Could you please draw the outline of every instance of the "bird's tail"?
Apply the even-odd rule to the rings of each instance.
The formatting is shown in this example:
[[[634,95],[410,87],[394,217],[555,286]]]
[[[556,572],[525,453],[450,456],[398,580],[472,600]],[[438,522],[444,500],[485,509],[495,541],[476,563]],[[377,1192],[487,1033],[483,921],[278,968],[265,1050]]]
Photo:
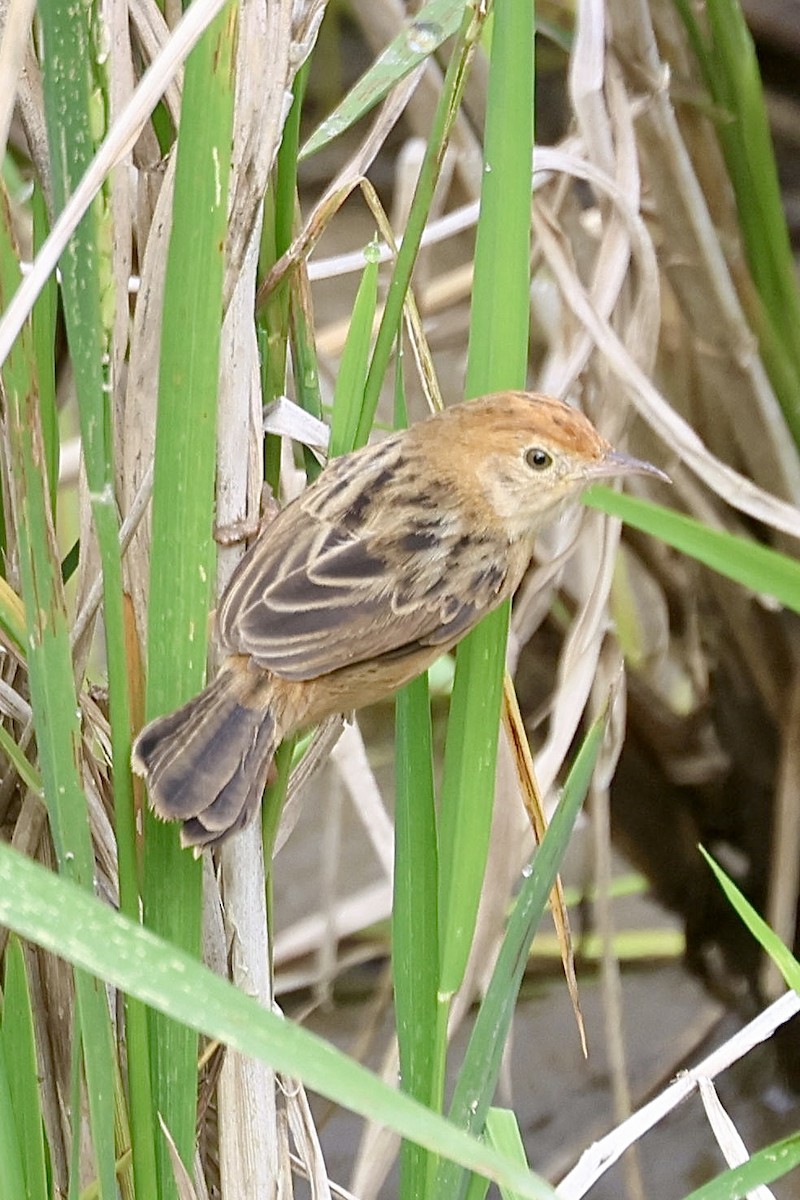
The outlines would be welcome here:
[[[133,768],[147,780],[152,808],[164,820],[182,820],[181,844],[201,849],[218,843],[246,825],[256,812],[266,783],[273,756],[282,735],[270,706],[271,692],[269,680],[261,671],[248,671],[243,660],[229,659],[219,674],[205,690],[176,711],[154,720],[141,731],[133,746]]]

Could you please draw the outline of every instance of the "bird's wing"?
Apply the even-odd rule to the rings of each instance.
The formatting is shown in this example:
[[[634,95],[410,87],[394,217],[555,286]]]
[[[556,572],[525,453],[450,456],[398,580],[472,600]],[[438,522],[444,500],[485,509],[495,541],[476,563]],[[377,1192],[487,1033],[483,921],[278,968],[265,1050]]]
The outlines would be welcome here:
[[[358,480],[348,498],[351,471],[328,468],[313,487],[284,509],[240,563],[219,606],[218,620],[222,641],[231,652],[250,655],[261,665],[283,677],[301,681],[360,662],[414,652],[424,645],[452,645],[489,609],[495,606],[506,582],[505,564],[496,562],[489,547],[464,534],[436,496],[437,503],[413,507],[411,519],[392,505],[390,492],[382,496],[379,476],[386,471],[385,458],[359,463]]]

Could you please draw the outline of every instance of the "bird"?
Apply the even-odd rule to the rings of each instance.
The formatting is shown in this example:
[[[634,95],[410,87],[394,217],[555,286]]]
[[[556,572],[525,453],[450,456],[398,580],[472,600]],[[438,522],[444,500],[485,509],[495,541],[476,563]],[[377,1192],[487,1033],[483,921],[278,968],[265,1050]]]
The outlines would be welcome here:
[[[368,446],[336,458],[262,530],[236,567],[217,607],[217,639],[224,658],[212,683],[181,707],[146,724],[134,742],[131,764],[146,780],[151,805],[158,818],[182,822],[181,842],[198,854],[242,829],[257,813],[276,749],[284,738],[337,713],[348,713],[388,696],[426,670],[517,589],[530,562],[537,532],[597,480],[637,474],[668,478],[654,465],[616,451],[580,410],[559,399],[524,391],[506,391],[458,403]]]

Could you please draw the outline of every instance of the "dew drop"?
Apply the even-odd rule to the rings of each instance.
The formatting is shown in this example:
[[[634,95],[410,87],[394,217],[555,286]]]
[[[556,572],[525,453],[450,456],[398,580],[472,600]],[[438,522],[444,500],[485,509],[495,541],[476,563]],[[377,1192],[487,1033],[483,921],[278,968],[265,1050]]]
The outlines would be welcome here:
[[[428,54],[435,50],[442,40],[442,30],[438,24],[421,21],[412,23],[407,33],[407,44],[409,49],[418,54]]]
[[[380,245],[376,237],[364,248],[363,254],[367,262],[372,264],[376,264],[380,262],[381,252]]]

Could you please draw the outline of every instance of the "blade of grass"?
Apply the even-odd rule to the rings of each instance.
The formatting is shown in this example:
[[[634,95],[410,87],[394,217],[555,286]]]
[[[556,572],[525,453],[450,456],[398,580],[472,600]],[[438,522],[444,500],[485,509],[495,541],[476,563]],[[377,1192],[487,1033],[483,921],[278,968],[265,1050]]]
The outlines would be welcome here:
[[[21,600],[3,577],[0,577],[0,627],[5,635],[10,641],[21,653],[25,654],[25,614]]]
[[[22,1162],[22,1149],[18,1132],[14,1101],[6,1063],[6,1046],[4,1037],[0,1042],[0,1200],[16,1200],[27,1195]]]
[[[109,316],[105,311],[108,264],[101,247],[111,242],[110,217],[102,191],[80,224],[61,268],[65,319],[78,401],[84,467],[101,560],[103,587],[103,624],[106,652],[121,909],[136,919],[140,910],[133,789],[130,766],[131,726],[118,511],[116,503],[110,382],[103,364],[108,360]],[[93,79],[88,66],[96,61],[85,14],[47,3],[42,12],[44,47],[43,77],[50,144],[58,150],[53,163],[54,203],[60,212],[89,167],[94,152],[92,115],[102,97],[102,78]],[[153,1119],[146,1068],[143,1015],[134,1005],[126,1011],[130,1044],[130,1089],[136,1127],[151,1125]],[[36,311],[42,306],[39,359],[47,373],[46,397],[52,390],[52,319],[45,290],[34,311],[34,334],[37,328]],[[154,1187],[152,1139],[144,1130],[135,1140],[135,1162],[141,1188]],[[93,1024],[83,1026],[84,1044],[88,1051],[95,1037]]]
[[[165,285],[154,475],[146,711],[151,718],[185,701],[204,681],[214,551],[212,542],[216,430],[216,402],[234,85],[233,62],[237,23],[236,5],[228,5],[213,22],[187,61],[178,142],[172,228]],[[200,950],[201,864],[180,849],[175,829],[149,818],[146,825],[144,904],[145,921],[170,941],[196,955]],[[197,1041],[195,1032],[155,1014],[150,1023],[150,1066],[154,1104],[168,1128],[185,1164],[193,1159],[197,1072]],[[177,1195],[166,1139],[156,1139],[159,1197]]]
[[[262,398],[265,406],[284,393],[286,375],[286,329],[288,318],[288,300],[287,281],[283,278],[258,312],[257,322]],[[275,198],[273,189],[269,189],[265,198],[259,258],[259,278],[263,277],[274,264],[278,256],[275,225]],[[278,496],[280,483],[281,438],[267,434],[264,440],[264,478],[274,495]]]
[[[2,1037],[8,1086],[13,1102],[13,1118],[17,1133],[26,1190],[5,1192],[10,1196],[24,1196],[29,1200],[45,1200],[48,1194],[46,1157],[38,1083],[38,1069],[32,1008],[23,953],[18,938],[11,936],[6,949],[3,1006]],[[0,1154],[0,1163],[5,1161],[5,1152]],[[6,1122],[0,1116],[0,1128]]]
[[[455,1123],[476,1133],[481,1131],[496,1087],[504,1049],[533,938],[540,922],[562,858],[589,785],[605,728],[604,714],[592,724],[570,771],[560,801],[540,847],[536,851],[530,873],[525,877],[510,917],[501,949],[490,982],[476,1018],[454,1092],[449,1115]],[[435,1195],[438,1200],[453,1200],[462,1194],[467,1184],[465,1173],[453,1164],[443,1163],[439,1171]]]
[[[786,348],[791,352],[796,370],[800,368],[800,296],[783,205],[755,47],[738,0],[708,0],[707,13],[712,42],[710,60],[718,99],[734,114],[733,123],[721,123],[718,128],[735,192],[749,260],[756,284]]]
[[[465,1196],[465,1200],[484,1200],[488,1192],[488,1182],[480,1176],[473,1173],[470,1178]]]
[[[34,357],[30,328],[26,326],[9,354],[2,371],[9,448],[14,468],[10,481],[19,557],[19,568],[27,625],[25,637],[31,702],[36,729],[39,760],[50,825],[60,869],[90,891],[93,887],[94,863],[85,798],[80,779],[80,729],[65,604],[45,471]],[[112,1038],[105,994],[96,981],[79,972],[75,972],[76,1005],[90,1032],[84,1043],[87,1091],[93,1146],[103,1200],[111,1200],[115,1193],[114,1164]],[[20,275],[4,190],[0,215],[0,307],[4,307],[19,284]]]
[[[502,1109],[492,1107],[487,1114],[486,1123],[486,1136],[488,1142],[507,1157],[527,1167],[527,1160],[516,1116],[512,1110]],[[502,1200],[519,1200],[517,1193],[501,1187]]]
[[[746,256],[763,309],[750,315],[770,378],[796,442],[800,445],[800,296],[782,200],[755,49],[738,0],[710,0],[705,9],[709,36],[703,34],[688,0],[675,0],[710,94],[730,118],[718,121],[716,128],[734,190]]]
[[[363,410],[369,348],[376,308],[379,261],[377,251],[377,244],[374,240],[364,250],[366,263],[359,286],[335,384],[329,453],[332,458],[365,444],[371,428],[371,421],[365,433],[361,421]]]
[[[297,182],[297,157],[302,99],[307,71],[307,65],[298,73],[293,85],[293,100],[284,128],[273,176],[273,183],[265,196],[259,264],[259,279],[263,279],[290,246],[293,231]],[[284,276],[257,314],[257,326],[263,339],[261,345],[262,402],[266,407],[285,391],[290,299],[289,280]],[[265,478],[277,497],[279,491],[281,445],[279,438],[268,436],[265,441]]]
[[[42,797],[42,784],[38,773],[14,741],[10,734],[4,727],[0,725],[0,749],[6,756],[9,762],[26,786]]]
[[[91,891],[94,865],[85,800],[78,772],[80,733],[65,608],[44,477],[39,467],[43,451],[36,418],[34,394],[23,398],[6,381],[6,394],[9,399],[9,435],[15,462],[17,534],[20,551],[20,568],[27,611],[33,614],[28,633],[28,659],[31,699],[37,733],[38,752],[51,828],[61,870]],[[75,973],[77,1007],[91,1033],[83,1040],[93,1143],[100,1181],[100,1196],[111,1198],[115,1195],[114,1168],[112,1039],[105,994],[96,981],[79,972]]]
[[[293,736],[283,741],[276,752],[274,759],[275,775],[267,787],[262,805],[262,834],[265,862],[271,863],[287,790],[297,738]]]
[[[183,951],[105,905],[70,882],[50,872],[6,846],[0,844],[0,922],[49,951],[102,978],[197,1031],[228,1044],[239,1052],[260,1058],[286,1074],[299,1077],[308,1087],[356,1112],[375,1119],[443,1155],[454,1155],[465,1165],[519,1191],[521,1196],[536,1200],[555,1196],[548,1184],[457,1129],[445,1119],[404,1096],[326,1042],[267,1009]]]
[[[437,845],[431,717],[427,674],[422,676],[398,692],[396,703],[395,772],[396,776],[394,893],[391,935],[396,1028],[398,1041],[401,1087],[405,1093],[429,1105],[435,1105],[433,1070],[435,1059],[438,974]],[[406,1197],[422,1196],[428,1171],[428,1154],[416,1143],[404,1141],[401,1151],[399,1195]]]
[[[712,870],[730,903],[753,936],[771,958],[785,979],[787,986],[800,994],[800,963],[749,902],[738,888],[701,845],[699,850]]]
[[[440,867],[439,872],[439,994],[441,1003],[447,1008],[463,977],[472,941],[488,850],[496,761],[498,728],[510,607],[505,604],[482,623],[483,636],[473,643],[471,651],[463,655],[458,652],[446,737],[439,828]]]
[[[439,178],[443,158],[458,110],[471,63],[488,11],[487,7],[472,0],[468,0],[450,60],[419,175],[404,234],[392,274],[364,391],[363,405],[356,438],[356,445],[364,444],[369,436],[386,372],[398,332],[404,303],[436,186]]]
[[[395,852],[391,939],[395,1019],[402,1091],[436,1109],[438,1089],[435,1078],[438,1013],[438,866],[432,730],[429,683],[427,672],[397,693],[395,713]],[[424,1196],[436,1160],[415,1142],[402,1141],[399,1166],[399,1196],[406,1197]],[[394,428],[406,428],[408,421],[403,368],[403,331],[398,336],[395,364]]]
[[[504,0],[494,7],[484,146],[484,168],[476,245],[466,384],[466,396],[524,385],[527,369],[529,306],[530,220],[534,115],[533,6],[529,0]],[[439,833],[439,980],[436,1060],[438,1080],[438,1104],[442,1104],[448,1018],[452,996],[461,984],[472,943],[488,853],[510,605],[506,604],[488,617],[459,646],[446,740]]]
[[[513,682],[507,670],[504,679],[503,724],[512,758],[515,765],[522,800],[532,828],[536,845],[542,842],[547,826],[544,804],[536,778],[534,762]],[[561,880],[556,878],[550,904],[556,935],[561,946],[564,974],[575,1015],[584,1055],[587,1054],[586,1036],[576,978],[569,917],[564,898]]]
[[[586,493],[584,499],[589,506],[620,518],[630,525],[654,536],[723,575],[758,593],[772,596],[794,612],[800,612],[800,562],[770,548],[727,532],[713,529],[686,515],[645,500],[614,492],[606,488],[593,487]]]
[[[291,331],[295,386],[298,403],[313,416],[322,419],[322,398],[316,350],[310,289],[305,263],[300,263],[291,281],[290,309]],[[307,480],[312,483],[321,471],[320,463],[311,449],[304,446],[303,451]]]
[[[300,161],[312,156],[350,128],[388,95],[389,91],[457,31],[463,16],[464,0],[429,0],[409,21],[403,31],[395,37],[327,118],[317,128],[300,151]]]
[[[79,1008],[72,1013],[72,1028],[70,1042],[70,1075],[69,1108],[71,1113],[80,1113],[82,1097],[81,1049],[82,1043]],[[78,1200],[80,1187],[81,1143],[80,1121],[73,1121],[70,1128],[69,1147],[69,1187],[67,1200]]]
[[[781,1178],[800,1165],[800,1133],[795,1133],[752,1154],[748,1162],[724,1172],[715,1179],[692,1191],[684,1200],[744,1200],[757,1186],[766,1185]]]
[[[530,0],[504,0],[495,5],[484,143],[485,164],[476,245],[466,389],[468,396],[524,385],[527,367],[529,310],[530,215],[533,142],[533,10]],[[461,984],[471,943],[488,848],[509,611],[506,605],[490,616],[459,646],[445,755],[440,832],[440,993],[446,997]]]
[[[755,50],[738,3],[711,1],[706,8],[712,36],[709,61],[712,67],[715,97],[732,115],[733,121],[721,121],[717,126],[736,193],[739,213],[755,283],[768,309],[782,325],[793,311],[798,318],[796,283],[786,288],[775,255],[777,238],[784,242],[779,251],[791,258],[767,118],[765,111]],[[780,306],[787,304],[790,308],[781,313]]]

